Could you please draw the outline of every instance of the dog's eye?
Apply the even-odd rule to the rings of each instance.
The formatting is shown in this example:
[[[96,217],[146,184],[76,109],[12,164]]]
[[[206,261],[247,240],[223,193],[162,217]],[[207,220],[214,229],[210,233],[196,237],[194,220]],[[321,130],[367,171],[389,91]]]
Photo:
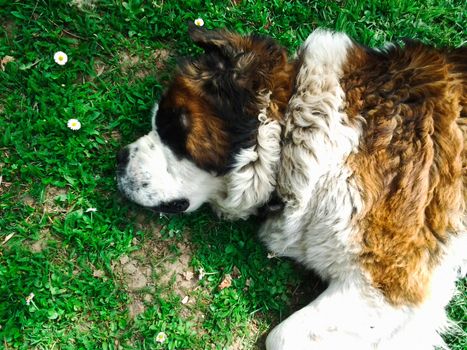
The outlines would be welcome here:
[[[183,113],[183,114],[180,115],[180,122],[182,126],[186,129],[189,127],[189,121],[187,115]]]

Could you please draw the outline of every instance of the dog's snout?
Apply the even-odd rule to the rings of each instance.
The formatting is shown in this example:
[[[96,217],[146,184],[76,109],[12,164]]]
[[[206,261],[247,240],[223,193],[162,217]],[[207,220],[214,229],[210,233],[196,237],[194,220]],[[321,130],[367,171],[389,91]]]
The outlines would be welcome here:
[[[129,161],[129,151],[128,147],[126,147],[122,149],[117,153],[117,167],[120,171],[124,169],[128,163]]]

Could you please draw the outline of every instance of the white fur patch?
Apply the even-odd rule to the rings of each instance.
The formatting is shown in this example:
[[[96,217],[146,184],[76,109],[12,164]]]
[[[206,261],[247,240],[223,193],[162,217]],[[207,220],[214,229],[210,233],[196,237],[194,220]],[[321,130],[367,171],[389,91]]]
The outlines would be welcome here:
[[[449,323],[446,317],[444,308],[455,293],[456,269],[459,263],[458,255],[452,254],[466,237],[457,237],[448,249],[443,260],[435,270],[430,286],[430,294],[426,301],[420,306],[395,307],[388,304],[380,292],[371,287],[369,281],[357,272],[348,274],[345,279],[333,280],[327,290],[307,306],[293,314],[270,332],[266,344],[268,350],[297,350],[316,349],[323,350],[346,349],[375,349],[382,350],[405,349],[434,349],[434,346],[447,349],[439,333],[449,330],[461,337],[466,336],[463,331]]]
[[[348,118],[343,111],[345,95],[339,83],[342,72],[342,66],[345,62],[347,50],[351,45],[351,41],[346,35],[317,30],[305,42],[300,52],[303,62],[296,79],[296,92],[289,102],[289,110],[285,130],[285,142],[282,161],[287,163],[281,166],[280,181],[280,189],[284,196],[296,207],[302,207],[308,204],[310,195],[316,187],[316,182],[327,173],[341,168],[348,155],[357,148],[361,132],[359,128],[348,126]]]
[[[303,63],[298,73],[296,91],[289,102],[277,189],[282,198],[286,201],[283,215],[267,221],[260,231],[260,235],[270,249],[277,254],[291,257],[316,270],[325,278],[340,278],[358,267],[353,260],[359,248],[352,239],[354,235],[352,217],[362,209],[362,201],[356,185],[352,179],[352,173],[345,165],[346,158],[357,148],[361,131],[359,127],[350,126],[344,111],[345,95],[339,83],[346,57],[347,50],[352,44],[346,35],[317,31],[308,38],[300,52]]]
[[[230,219],[237,218],[245,218],[255,213],[257,208],[261,206],[267,202],[276,185],[276,176],[278,169],[280,157],[281,126],[278,122],[269,118],[266,113],[270,92],[264,96],[266,106],[261,110],[258,118],[260,122],[258,130],[256,145],[246,149],[241,150],[236,157],[236,162],[232,169],[224,178],[226,193],[218,197],[213,204],[214,209],[222,216]]]
[[[220,179],[199,168],[191,161],[184,159],[180,159],[174,155],[170,148],[162,143],[157,133],[153,131],[128,146],[130,154],[128,163],[124,173],[118,177],[119,189],[131,200],[143,206],[154,207],[162,203],[180,199],[186,199],[191,203],[186,211],[194,211],[204,203],[210,200],[221,187]]]

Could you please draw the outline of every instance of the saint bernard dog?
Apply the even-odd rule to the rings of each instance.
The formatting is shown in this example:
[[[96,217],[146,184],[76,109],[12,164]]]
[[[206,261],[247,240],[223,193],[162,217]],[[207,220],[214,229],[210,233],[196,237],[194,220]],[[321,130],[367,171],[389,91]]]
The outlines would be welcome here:
[[[242,36],[223,30],[209,30],[191,25],[188,30],[192,40],[205,51],[200,56],[181,62],[170,85],[152,112],[154,130],[118,152],[117,179],[120,191],[130,200],[160,212],[176,213],[193,211],[208,202],[216,212],[229,219],[243,218],[260,213],[266,217],[258,235],[269,250],[279,256],[289,257],[316,271],[330,285],[318,298],[280,323],[267,335],[266,346],[268,350],[344,349],[432,349],[443,344],[439,334],[449,326],[444,309],[456,291],[455,282],[466,263],[467,251],[465,203],[467,153],[464,148],[467,132],[467,48],[436,49],[415,41],[406,40],[377,49],[362,46],[344,34],[323,30],[315,30],[291,59],[286,49],[270,38],[259,36]]]

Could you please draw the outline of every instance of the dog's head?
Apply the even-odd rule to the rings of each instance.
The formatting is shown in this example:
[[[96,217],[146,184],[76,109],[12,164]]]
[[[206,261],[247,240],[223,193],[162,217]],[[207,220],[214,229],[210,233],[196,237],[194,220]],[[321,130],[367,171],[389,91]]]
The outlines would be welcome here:
[[[120,190],[130,199],[141,205],[163,212],[174,212],[193,211],[205,202],[218,202],[229,196],[229,186],[226,182],[226,175],[234,171],[239,162],[241,151],[254,149],[258,141],[258,132],[261,122],[258,117],[263,109],[267,117],[278,120],[284,112],[292,87],[292,65],[288,63],[285,49],[269,38],[250,36],[243,37],[226,31],[211,31],[191,25],[189,31],[192,40],[204,50],[204,54],[194,59],[188,59],[181,63],[170,85],[152,111],[153,131],[124,148],[117,156],[118,166],[117,176]]]

